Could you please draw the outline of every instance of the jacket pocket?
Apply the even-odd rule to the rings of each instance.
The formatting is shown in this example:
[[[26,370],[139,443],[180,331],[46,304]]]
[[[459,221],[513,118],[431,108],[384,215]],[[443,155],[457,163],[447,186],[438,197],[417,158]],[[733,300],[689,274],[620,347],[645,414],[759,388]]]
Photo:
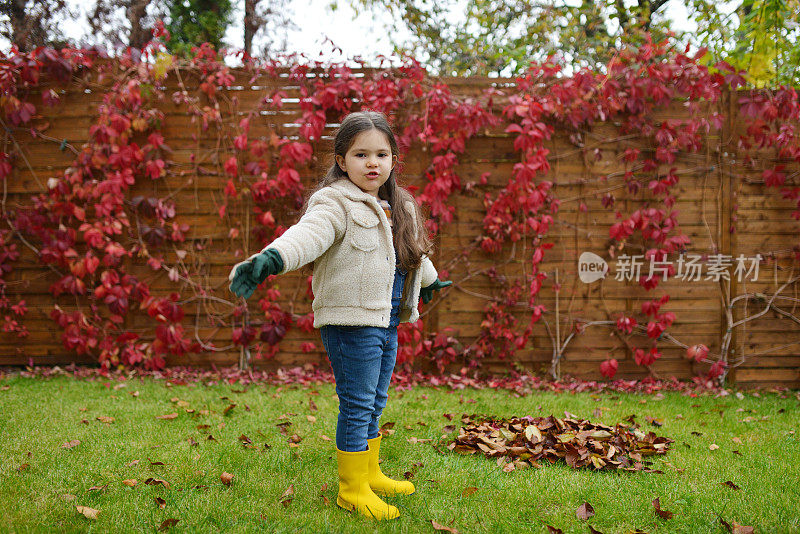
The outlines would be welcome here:
[[[375,249],[379,243],[379,231],[378,227],[379,219],[377,215],[370,211],[358,209],[352,212],[350,217],[354,223],[350,232],[349,238],[351,245],[355,248],[366,252]]]

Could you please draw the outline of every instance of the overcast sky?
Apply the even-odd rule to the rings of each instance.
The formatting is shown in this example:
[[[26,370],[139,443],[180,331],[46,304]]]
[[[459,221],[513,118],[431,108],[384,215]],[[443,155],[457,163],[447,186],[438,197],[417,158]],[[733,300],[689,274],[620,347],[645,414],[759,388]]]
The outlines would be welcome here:
[[[338,9],[334,12],[327,8],[331,0],[290,0],[290,16],[301,29],[290,32],[288,40],[288,52],[302,52],[311,60],[331,60],[338,61],[360,55],[367,60],[372,60],[379,54],[390,55],[392,50],[383,20],[370,14],[362,14],[357,17],[347,1],[338,0]],[[79,21],[64,21],[61,27],[68,37],[78,40],[85,35],[86,26],[83,22],[86,11],[94,5],[94,0],[66,0],[70,6],[81,13]],[[225,41],[239,48],[243,46],[243,34],[242,17],[244,0],[233,0],[236,11],[234,18],[235,23],[230,26],[225,36]],[[687,13],[683,2],[679,0],[670,0],[666,6],[666,13],[675,23],[675,29],[692,30],[696,27],[687,20]],[[334,52],[330,44],[324,45],[326,37],[342,49],[342,53]],[[0,46],[4,50],[8,50],[9,42],[0,39]]]

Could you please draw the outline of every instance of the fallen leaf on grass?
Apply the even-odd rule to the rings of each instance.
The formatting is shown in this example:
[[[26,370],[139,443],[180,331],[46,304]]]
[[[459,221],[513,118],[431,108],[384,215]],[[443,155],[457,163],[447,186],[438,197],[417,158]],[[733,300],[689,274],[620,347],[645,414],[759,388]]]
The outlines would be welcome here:
[[[549,534],[563,534],[563,532],[562,530],[555,527],[549,526],[551,525],[546,525]]]
[[[660,506],[659,498],[655,498],[652,502],[655,509],[655,514],[664,519],[670,519],[673,517],[673,513],[669,511],[662,510]]]
[[[590,525],[588,525],[589,531],[590,529],[590,534],[603,534],[602,532],[596,529]]]
[[[733,521],[731,525],[720,517],[719,516],[720,523],[732,534],[754,534],[754,527],[741,525]]]
[[[742,442],[741,438],[737,437],[733,437],[732,440],[733,442],[738,444],[742,444]]]
[[[587,502],[585,502],[581,505],[580,505],[576,511],[576,514],[579,519],[586,520],[595,515],[594,508]]]
[[[433,440],[429,438],[426,438],[422,439],[414,437],[410,437],[412,438],[407,438],[407,442],[414,444],[421,443],[431,442]]]
[[[162,522],[162,523],[158,529],[160,531],[165,531],[167,530],[179,522],[179,520],[174,518],[169,518]]]
[[[734,490],[740,490],[740,487],[731,481],[726,481],[719,484],[726,486]]]
[[[31,466],[27,463],[22,463],[17,469],[19,472],[23,471],[29,468]]]
[[[332,441],[332,439],[326,435],[325,434],[321,434],[320,437],[322,440],[327,441]]]
[[[226,486],[230,486],[233,479],[234,479],[234,475],[226,472],[223,472],[221,476],[220,477],[221,482]]]
[[[177,412],[174,412],[169,414],[158,416],[156,416],[156,420],[157,419],[169,420],[177,418],[178,416]]]
[[[713,443],[709,445],[709,449],[713,451],[719,449],[719,446],[717,444]]]
[[[75,447],[81,443],[80,440],[72,440],[63,444],[62,443],[61,448],[70,449]]]
[[[431,519],[432,528],[433,526],[434,530],[441,531],[449,532],[453,534],[458,534],[458,531],[456,529],[445,526],[438,523],[432,520]]]
[[[145,484],[150,485],[156,485],[160,484],[164,486],[167,490],[170,486],[168,482],[162,479],[159,479],[151,477],[145,480]]]
[[[223,415],[227,415],[238,405],[234,404],[231,404],[223,410]]]
[[[132,467],[137,465],[137,464],[141,461],[137,459],[132,461],[127,464],[126,463],[126,467]]]
[[[311,415],[306,415],[307,420],[311,423],[313,423],[317,421],[316,417]]]
[[[84,506],[76,506],[77,512],[80,513],[89,519],[96,520],[97,516],[100,511],[99,510]]]
[[[649,416],[644,416],[646,421],[654,426],[659,427],[663,426],[663,420],[656,418],[652,417],[648,415]]]
[[[478,491],[478,487],[466,487],[462,492],[462,496],[465,497],[469,496]]]
[[[133,479],[126,479],[122,481],[123,484],[130,487],[134,487],[138,484],[137,480]]]
[[[97,485],[91,487],[86,491],[101,491],[107,488],[108,484],[108,483],[101,486],[97,486]]]
[[[294,495],[294,491],[293,484],[290,485],[285,491],[282,495],[279,500],[284,507],[288,507],[291,503]]]
[[[103,423],[109,424],[114,422],[115,419],[113,417],[103,416],[99,416],[95,419]]]

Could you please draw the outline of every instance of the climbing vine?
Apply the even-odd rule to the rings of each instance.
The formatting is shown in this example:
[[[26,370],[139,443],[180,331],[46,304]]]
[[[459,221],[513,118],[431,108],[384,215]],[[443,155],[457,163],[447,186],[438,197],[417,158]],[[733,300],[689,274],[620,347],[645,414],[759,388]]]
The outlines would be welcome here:
[[[299,313],[313,300],[308,270],[299,277],[270,277],[249,304],[232,298],[219,271],[281,236],[303,205],[309,176],[328,164],[321,157],[326,126],[357,109],[374,109],[391,116],[403,154],[419,149],[429,156],[421,183],[409,187],[430,215],[427,230],[435,237],[457,219],[454,196],[478,195],[485,209],[481,232],[439,274],[445,279],[456,262],[463,262],[468,277],[484,276],[495,287],[484,308],[479,334],[467,344],[452,328],[426,332],[421,321],[399,327],[399,364],[429,361],[441,371],[458,362],[475,369],[488,359],[509,360],[530,344],[534,326],[544,320],[553,342],[551,373],[555,376],[570,341],[593,326],[610,327],[635,363],[649,371],[662,355],[659,342],[685,347],[688,358],[707,364],[707,379],[721,379],[731,366],[725,340],[716,355],[704,344],[684,345],[669,333],[677,315],[669,309],[669,294],[653,295],[634,310],[607,310],[606,321],[572,321],[563,340],[548,327],[553,312],[540,302],[539,291],[550,282],[557,294],[562,288],[542,266],[555,243],[548,237],[562,204],[549,177],[553,156],[547,147],[557,131],[564,133],[586,160],[601,155],[587,140],[592,129],[600,123],[617,124],[620,134],[650,148],[626,147],[622,176],[600,176],[600,185],[619,179],[625,194],[646,201],[628,214],[617,202],[614,188],[603,188],[601,203],[616,216],[606,244],[610,259],[627,247],[643,251],[647,260],[685,252],[690,243],[674,207],[680,175],[675,157],[702,150],[704,135],[721,129],[725,115],[712,109],[724,92],[744,84],[744,75],[723,62],[710,69],[700,63],[704,51],[675,53],[667,41],[620,51],[603,74],[584,70],[566,77],[553,59],[533,65],[509,87],[490,86],[476,96],[459,95],[443,80],[431,79],[416,59],[406,58],[401,66],[353,70],[345,64],[247,59],[242,68],[232,69],[209,43],[194,48],[185,60],[168,54],[169,33],[160,24],[140,56],[129,52],[111,60],[92,50],[11,50],[0,62],[4,143],[0,155],[0,180],[4,184],[30,169],[24,152],[24,136],[47,141],[75,155],[64,174],[50,177],[26,206],[9,206],[4,186],[0,238],[0,309],[5,337],[25,337],[26,300],[8,296],[8,278],[24,247],[47,269],[53,303],[48,315],[58,327],[64,348],[96,358],[104,369],[138,366],[160,370],[170,356],[237,350],[257,358],[274,358],[291,328],[313,333],[313,313]],[[793,125],[800,117],[796,92],[782,88],[739,98],[742,113],[753,119],[739,142],[741,150],[774,148],[780,161],[763,170],[763,183],[797,205],[793,218],[800,219],[800,188],[790,185],[785,160],[800,162],[800,149]],[[40,119],[40,108],[60,106],[62,95],[79,87],[103,94],[83,147],[50,137]],[[473,181],[462,178],[459,166],[469,144],[492,128],[512,137],[517,160],[509,177],[486,172]],[[185,206],[177,199],[201,182],[212,191],[217,228],[195,232]],[[180,110],[190,123],[183,135],[195,145],[187,160],[172,150],[166,108]],[[269,118],[282,115],[286,101],[297,98],[301,116],[295,128]],[[657,119],[658,111],[677,101],[686,102],[691,114],[685,119]],[[169,291],[155,291],[141,267],[166,275],[173,285]],[[510,280],[501,268],[521,252],[524,275]],[[230,344],[216,347],[208,330],[230,329]],[[642,275],[635,281],[651,293],[659,289],[659,277]],[[620,363],[613,357],[599,364],[602,375],[613,378]],[[471,269],[470,258],[495,258],[490,268]],[[261,97],[240,100],[234,89],[249,86]],[[317,344],[306,340],[300,347],[303,352],[319,351]],[[223,264],[201,260],[224,256]],[[729,313],[729,332],[738,325]],[[438,305],[438,298],[420,310]],[[209,248],[222,241],[223,250]]]

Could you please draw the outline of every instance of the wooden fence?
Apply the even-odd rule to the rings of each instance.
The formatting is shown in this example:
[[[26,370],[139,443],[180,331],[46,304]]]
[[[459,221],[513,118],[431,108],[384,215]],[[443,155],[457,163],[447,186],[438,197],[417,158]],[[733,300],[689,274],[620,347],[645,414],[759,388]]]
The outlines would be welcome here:
[[[583,378],[599,378],[599,363],[610,356],[621,361],[617,377],[640,378],[646,375],[612,326],[594,325],[571,337],[575,323],[615,320],[622,311],[637,312],[641,300],[668,293],[672,300],[662,309],[676,313],[677,319],[668,332],[681,344],[705,343],[716,353],[728,326],[722,295],[729,290],[728,300],[742,294],[772,295],[796,274],[798,263],[792,258],[800,233],[800,222],[790,218],[793,206],[774,189],[765,188],[759,170],[748,171],[739,163],[738,136],[747,125],[737,112],[737,94],[727,94],[707,111],[722,111],[730,117],[721,131],[707,134],[701,152],[680,154],[675,164],[680,179],[676,204],[680,226],[692,241],[687,254],[763,257],[757,280],[731,278],[729,289],[712,280],[663,282],[655,291],[647,292],[634,282],[614,280],[618,262],[610,256],[609,228],[615,222],[614,211],[601,206],[602,193],[612,192],[621,213],[631,213],[643,200],[624,193],[622,152],[631,147],[647,149],[646,140],[620,135],[614,124],[599,124],[584,134],[584,147],[576,147],[560,129],[549,143],[551,170],[548,176],[562,205],[547,240],[555,243],[541,268],[549,274],[538,300],[549,310],[534,329],[530,345],[517,353],[515,361],[485,361],[486,369],[501,371],[520,365],[530,370],[548,372],[554,352],[561,349],[560,372]],[[469,246],[482,229],[484,191],[495,191],[510,175],[519,157],[503,124],[469,141],[457,170],[464,184],[490,172],[488,184],[453,197],[455,220],[441,229],[434,261],[438,269],[447,269],[455,285],[426,308],[423,317],[427,332],[451,327],[466,345],[479,335],[484,308],[494,291],[488,278],[478,272],[494,264],[510,281],[526,272],[531,250],[524,242],[506,246],[500,254],[491,256]],[[223,299],[233,300],[227,290],[227,274],[233,262],[227,228],[217,213],[225,180],[220,173],[186,174],[176,171],[188,167],[191,154],[212,148],[210,138],[191,139],[191,132],[198,130],[185,109],[165,101],[163,134],[170,148],[173,171],[159,183],[148,179],[136,184],[130,196],[172,193],[178,210],[177,221],[191,225],[186,247],[192,246],[195,268]],[[44,190],[48,177],[60,176],[75,158],[71,152],[58,150],[62,139],[79,150],[87,137],[103,94],[81,85],[64,93],[59,107],[45,110],[36,123],[50,123],[45,134],[53,139],[33,139],[21,130],[6,138],[7,152],[17,143],[23,155],[5,185],[6,210],[30,203],[30,195]],[[733,330],[730,378],[745,386],[769,384],[800,387],[800,326],[797,321],[798,283],[786,286],[775,303],[784,313],[773,309]],[[30,356],[36,364],[90,363],[92,359],[71,354],[61,345],[59,327],[48,317],[54,303],[69,307],[69,296],[53,297],[47,290],[58,276],[38,263],[34,253],[18,241],[22,255],[7,278],[10,297],[24,297],[30,310],[24,321],[31,333],[25,341],[0,332],[0,365],[27,363]],[[308,334],[293,328],[284,340],[276,360],[252,362],[257,367],[325,361],[318,332]],[[230,344],[230,327],[206,324],[208,314],[224,317],[231,306],[200,299],[186,305],[186,330],[195,331],[195,313],[200,314],[197,335],[221,348]],[[663,356],[652,367],[657,376],[687,378],[708,368],[687,360],[682,346],[659,341]],[[286,81],[282,89],[288,94],[283,111],[252,127],[251,139],[265,133],[269,125],[287,134],[297,131],[299,88]],[[186,290],[184,285],[170,281],[165,272],[153,272],[140,258],[128,261],[127,270],[150,284],[154,295]],[[295,296],[304,293],[309,267],[278,279],[285,305],[292,301],[295,313],[309,313],[311,304]],[[577,276],[578,256],[588,250],[608,260],[611,274],[604,282],[582,283]],[[231,365],[239,362],[239,349],[168,358],[168,364]],[[490,85],[509,92],[514,87],[511,79],[445,79],[455,94],[476,94]],[[430,155],[416,148],[404,158],[405,182],[422,186]],[[733,321],[762,312],[765,299],[748,299],[748,306],[734,305]],[[235,91],[241,110],[266,95],[264,89],[255,90],[246,85]],[[300,174],[309,186],[325,171],[330,159],[321,156]],[[139,312],[128,317],[125,328],[149,333],[153,320]],[[682,105],[659,112],[658,120],[689,116]],[[314,146],[316,156],[330,151],[332,128],[328,127],[324,138]],[[513,310],[523,323],[527,322],[525,304]],[[247,208],[230,214],[233,219],[253,216]],[[222,168],[211,151],[205,166]],[[315,342],[318,350],[302,352],[302,343]],[[296,220],[296,210],[279,222],[288,225]],[[164,255],[167,263],[178,261],[172,250]],[[494,108],[499,116],[505,100],[497,99]],[[629,248],[614,255],[644,253]],[[557,281],[562,290],[556,295],[552,284]],[[249,244],[249,255],[259,244]],[[250,308],[258,314],[253,297]],[[770,162],[774,153],[762,154]]]

